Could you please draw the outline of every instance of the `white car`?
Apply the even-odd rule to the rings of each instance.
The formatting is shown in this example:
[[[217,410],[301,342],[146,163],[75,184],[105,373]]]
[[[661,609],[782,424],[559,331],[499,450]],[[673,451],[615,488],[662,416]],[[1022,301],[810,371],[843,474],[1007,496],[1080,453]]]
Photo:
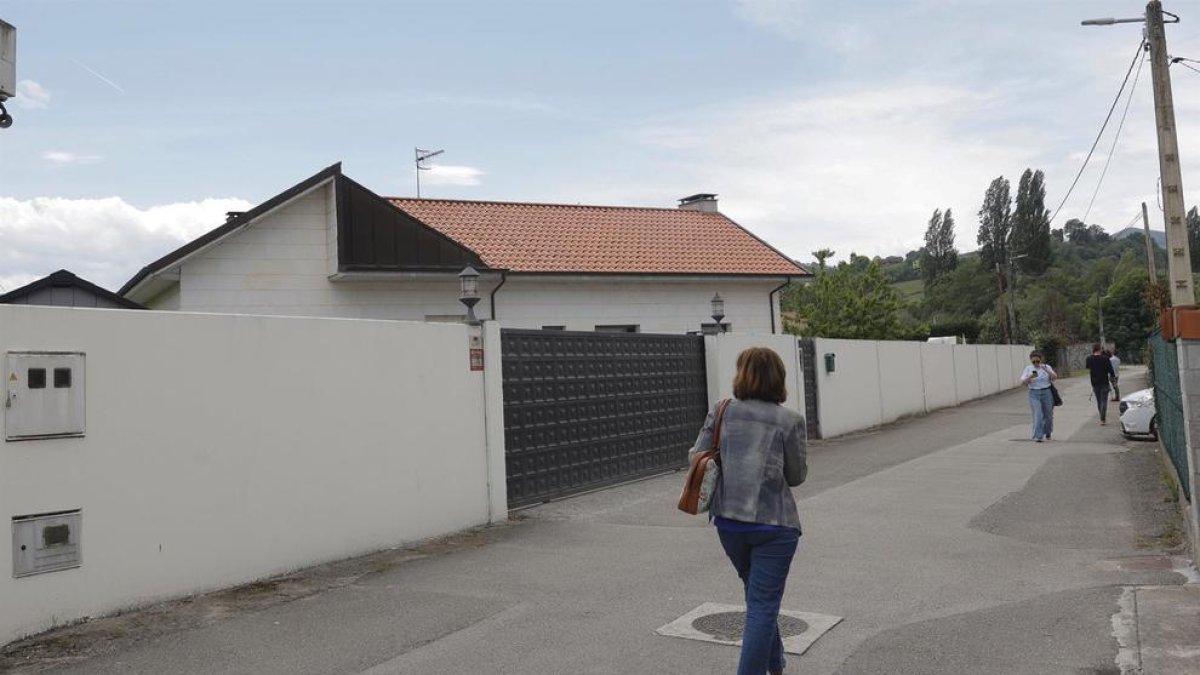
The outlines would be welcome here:
[[[1121,429],[1126,436],[1148,436],[1157,439],[1158,421],[1155,404],[1153,387],[1135,392],[1124,397],[1120,401],[1119,406]]]

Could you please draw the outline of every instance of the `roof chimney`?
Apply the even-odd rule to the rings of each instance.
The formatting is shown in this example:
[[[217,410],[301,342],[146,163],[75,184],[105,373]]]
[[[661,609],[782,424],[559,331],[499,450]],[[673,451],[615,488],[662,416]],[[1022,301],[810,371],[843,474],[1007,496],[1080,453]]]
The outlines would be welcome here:
[[[686,210],[698,211],[708,213],[714,213],[718,212],[718,208],[717,195],[709,193],[698,193],[679,200],[678,208]]]

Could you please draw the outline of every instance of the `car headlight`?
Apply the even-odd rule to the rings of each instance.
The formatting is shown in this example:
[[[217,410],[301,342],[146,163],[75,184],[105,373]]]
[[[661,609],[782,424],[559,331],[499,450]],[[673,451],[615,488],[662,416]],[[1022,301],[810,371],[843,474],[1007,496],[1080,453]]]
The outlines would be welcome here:
[[[1130,406],[1128,402],[1122,400],[1119,404],[1119,413],[1123,415],[1127,411]]]

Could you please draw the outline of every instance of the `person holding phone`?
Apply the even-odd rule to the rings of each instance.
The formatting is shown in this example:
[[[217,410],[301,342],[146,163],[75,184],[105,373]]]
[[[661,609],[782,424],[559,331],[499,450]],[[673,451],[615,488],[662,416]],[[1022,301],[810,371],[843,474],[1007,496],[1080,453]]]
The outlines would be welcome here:
[[[1021,375],[1020,382],[1028,387],[1030,404],[1033,415],[1033,440],[1038,443],[1050,440],[1053,430],[1053,419],[1054,403],[1051,386],[1057,375],[1051,366],[1045,363],[1041,352],[1036,350],[1030,353],[1030,364],[1025,367]]]

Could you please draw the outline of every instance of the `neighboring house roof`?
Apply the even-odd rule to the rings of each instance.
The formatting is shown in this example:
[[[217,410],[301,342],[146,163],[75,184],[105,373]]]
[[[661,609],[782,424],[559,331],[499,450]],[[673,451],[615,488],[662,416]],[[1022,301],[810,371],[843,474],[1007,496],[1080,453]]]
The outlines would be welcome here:
[[[676,274],[806,276],[808,271],[722,214],[685,209],[625,207],[399,198],[390,198],[391,203],[477,253],[489,267],[529,273]]]
[[[81,278],[66,270],[59,270],[43,278],[30,283],[0,296],[0,304],[23,304],[82,307],[112,307],[134,309],[146,309],[143,305],[139,304]]]

